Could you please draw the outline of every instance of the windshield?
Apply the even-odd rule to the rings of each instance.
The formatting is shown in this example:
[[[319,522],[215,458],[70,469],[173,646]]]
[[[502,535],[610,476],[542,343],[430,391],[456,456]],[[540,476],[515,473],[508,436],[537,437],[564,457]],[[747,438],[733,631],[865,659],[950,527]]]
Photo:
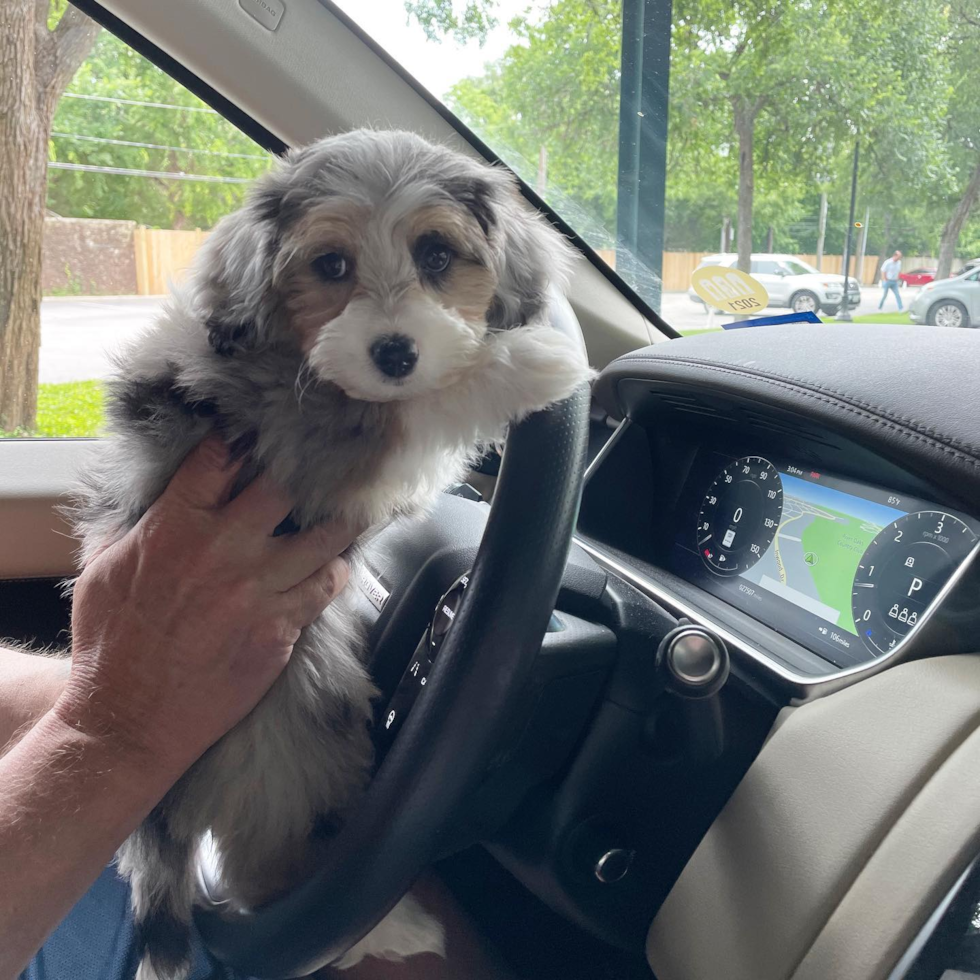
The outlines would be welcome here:
[[[788,270],[791,275],[795,275],[818,274],[818,270],[804,262],[797,260],[784,260],[781,265]]]
[[[980,23],[976,0],[737,0],[537,0],[340,0],[338,6],[500,156],[648,303],[681,329],[703,326],[684,291],[707,253],[737,254],[739,267],[750,272],[753,253],[787,253],[795,258],[783,263],[793,273],[841,273],[846,251],[850,274],[863,286],[856,316],[877,313],[883,263],[898,251],[903,272],[925,266],[948,278],[980,250],[980,96]],[[907,323],[909,292],[885,289],[885,316]],[[839,314],[839,297],[812,294],[825,315]]]

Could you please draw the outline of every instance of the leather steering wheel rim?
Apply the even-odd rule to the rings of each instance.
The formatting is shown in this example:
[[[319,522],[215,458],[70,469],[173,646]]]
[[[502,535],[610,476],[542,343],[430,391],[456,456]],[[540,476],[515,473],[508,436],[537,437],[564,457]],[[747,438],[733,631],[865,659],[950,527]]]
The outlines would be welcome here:
[[[337,960],[378,923],[440,852],[451,820],[493,767],[494,755],[514,724],[514,710],[540,648],[558,594],[578,512],[588,436],[589,392],[585,385],[571,397],[522,421],[509,432],[486,528],[470,576],[466,596],[429,675],[425,697],[418,700],[353,815],[337,834],[313,876],[294,890],[255,911],[227,913],[217,904],[196,908],[195,921],[206,946],[222,962],[252,976],[278,980],[304,975]],[[580,327],[566,299],[554,292],[547,312],[551,325],[582,343]]]

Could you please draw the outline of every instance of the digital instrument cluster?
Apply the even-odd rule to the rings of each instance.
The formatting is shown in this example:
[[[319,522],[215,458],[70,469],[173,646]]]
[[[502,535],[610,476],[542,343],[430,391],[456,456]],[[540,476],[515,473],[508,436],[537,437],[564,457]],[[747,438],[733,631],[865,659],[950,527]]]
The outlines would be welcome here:
[[[838,667],[850,667],[891,652],[922,622],[954,575],[977,550],[980,523],[965,515],[916,498],[757,455],[730,460],[712,453],[694,471],[688,485],[689,501],[673,546],[674,569],[685,578],[798,641]]]

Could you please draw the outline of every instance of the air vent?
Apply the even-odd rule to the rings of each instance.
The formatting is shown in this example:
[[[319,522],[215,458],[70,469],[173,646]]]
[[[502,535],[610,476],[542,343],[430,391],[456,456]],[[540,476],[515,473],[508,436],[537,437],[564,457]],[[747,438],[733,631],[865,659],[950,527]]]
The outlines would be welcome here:
[[[754,428],[776,433],[782,435],[787,435],[828,446],[835,446],[835,443],[828,439],[825,434],[815,427],[809,425],[786,416],[771,416],[762,414],[752,409],[742,407],[740,414],[743,421]]]
[[[674,393],[667,394],[651,388],[651,394],[655,396],[661,404],[675,411],[715,418],[722,414],[715,408],[693,395]]]

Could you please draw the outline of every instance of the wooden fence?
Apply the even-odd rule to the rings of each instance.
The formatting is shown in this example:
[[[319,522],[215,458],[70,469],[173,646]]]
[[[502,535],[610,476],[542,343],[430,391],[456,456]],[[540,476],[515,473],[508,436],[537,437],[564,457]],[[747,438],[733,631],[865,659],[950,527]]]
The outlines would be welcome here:
[[[208,233],[199,230],[179,231],[136,228],[134,239],[138,291],[142,296],[166,293],[171,282],[179,282]],[[692,274],[705,256],[714,253],[665,251],[663,255],[662,274],[664,292],[683,291],[689,289]],[[863,284],[874,284],[878,260],[875,256],[865,256],[859,278]],[[819,271],[830,274],[840,274],[842,266],[842,255],[824,255]],[[922,256],[909,256],[902,261],[905,271],[919,267],[935,267],[936,259]],[[614,250],[599,249],[598,255],[614,269],[616,264]],[[797,257],[816,267],[816,255],[804,254]],[[851,260],[851,274],[855,275],[856,258]]]
[[[166,293],[171,282],[180,282],[198,249],[209,233],[199,230],[183,231],[136,228],[134,238],[138,294],[143,295],[154,295]]]

